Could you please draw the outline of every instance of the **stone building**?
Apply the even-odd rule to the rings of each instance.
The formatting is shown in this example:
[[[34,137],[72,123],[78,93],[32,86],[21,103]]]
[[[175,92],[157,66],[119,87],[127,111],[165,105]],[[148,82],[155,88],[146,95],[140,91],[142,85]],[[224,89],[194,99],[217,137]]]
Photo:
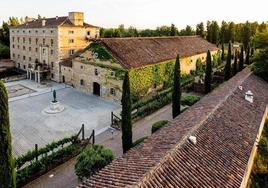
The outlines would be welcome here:
[[[133,96],[138,98],[147,95],[156,90],[160,90],[172,83],[172,74],[176,56],[180,53],[181,61],[181,68],[182,74],[188,74],[196,69],[196,61],[206,62],[206,54],[209,49],[214,56],[218,52],[218,48],[214,45],[199,37],[195,36],[185,36],[183,37],[160,37],[138,38],[115,38],[94,40],[86,49],[75,55],[75,58],[66,60],[61,63],[62,81],[69,84],[82,91],[95,94],[105,98],[119,102],[122,94],[122,84],[125,71],[129,70],[131,91]]]
[[[39,19],[34,19],[19,26],[10,28],[10,48],[11,58],[15,63],[17,68],[27,71],[27,77],[38,82],[43,78],[53,80],[59,82],[61,81],[59,62],[63,59],[69,58],[78,51],[85,48],[89,43],[89,39],[99,37],[99,27],[88,24],[84,22],[84,14],[80,12],[70,12],[68,17],[59,17]]]

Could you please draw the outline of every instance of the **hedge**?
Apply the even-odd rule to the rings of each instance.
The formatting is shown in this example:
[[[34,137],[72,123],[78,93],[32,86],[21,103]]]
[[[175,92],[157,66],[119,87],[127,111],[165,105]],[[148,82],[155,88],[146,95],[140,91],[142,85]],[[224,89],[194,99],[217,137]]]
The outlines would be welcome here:
[[[181,104],[185,106],[185,105],[190,106],[191,106],[197,102],[201,99],[201,97],[193,95],[188,95],[190,96],[183,96],[181,99]]]
[[[149,138],[146,136],[141,138],[140,138],[134,142],[133,141],[132,147],[134,147],[141,144],[142,143],[147,139]]]
[[[152,134],[156,132],[156,131],[160,129],[168,123],[168,121],[166,120],[163,120],[156,122],[152,125],[152,129],[151,130]]]

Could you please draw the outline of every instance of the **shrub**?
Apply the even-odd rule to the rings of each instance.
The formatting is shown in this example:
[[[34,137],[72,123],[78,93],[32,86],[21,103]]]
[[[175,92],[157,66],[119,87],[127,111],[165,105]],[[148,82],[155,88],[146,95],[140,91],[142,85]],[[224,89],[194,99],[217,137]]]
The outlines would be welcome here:
[[[114,157],[112,151],[109,149],[105,149],[103,146],[99,145],[94,145],[87,147],[78,157],[75,166],[75,172],[77,176],[81,178],[84,177],[88,177],[94,174],[101,169],[107,165],[112,161]]]
[[[10,51],[9,47],[4,45],[0,43],[0,59],[3,59],[10,58]]]
[[[254,73],[262,78],[268,82],[268,48],[264,49],[266,50],[261,50],[260,52],[255,55],[254,59],[254,63],[252,68]]]
[[[149,137],[146,136],[141,138],[140,138],[134,142],[133,141],[132,147],[134,147],[141,144],[142,143]]]
[[[159,121],[153,124],[152,127],[152,131],[151,129],[152,134],[156,132],[156,131],[160,129],[169,122],[166,120],[162,120],[160,121]]]
[[[183,96],[181,100],[181,104],[184,105],[186,105],[191,106],[197,102],[201,99],[201,97],[193,95],[188,95],[190,96]]]

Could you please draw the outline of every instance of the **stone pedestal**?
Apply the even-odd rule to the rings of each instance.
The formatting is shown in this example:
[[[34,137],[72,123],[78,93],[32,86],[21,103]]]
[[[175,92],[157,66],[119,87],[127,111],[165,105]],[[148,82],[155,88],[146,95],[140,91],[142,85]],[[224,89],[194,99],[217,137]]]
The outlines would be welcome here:
[[[49,114],[54,114],[59,113],[63,111],[65,110],[63,109],[65,109],[63,105],[61,105],[59,101],[55,102],[50,102],[50,106],[49,107],[45,109],[45,112]]]

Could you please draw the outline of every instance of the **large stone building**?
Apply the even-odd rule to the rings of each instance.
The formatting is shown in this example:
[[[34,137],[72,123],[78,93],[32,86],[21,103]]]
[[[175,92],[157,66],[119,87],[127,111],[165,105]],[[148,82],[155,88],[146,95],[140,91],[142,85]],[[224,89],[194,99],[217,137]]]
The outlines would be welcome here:
[[[39,82],[43,78],[53,80],[59,82],[61,81],[59,62],[63,59],[69,58],[78,51],[85,48],[89,43],[89,39],[99,37],[99,27],[88,24],[84,22],[84,14],[80,12],[70,12],[68,17],[61,17],[38,19],[34,19],[16,27],[10,28],[10,48],[11,58],[15,63],[17,68],[27,71],[27,77]]]
[[[196,69],[196,62],[205,62],[206,56],[208,49],[214,55],[218,52],[218,48],[214,45],[199,37],[195,36],[186,36],[182,37],[160,37],[138,38],[122,38],[100,39],[96,40],[87,48],[80,53],[76,54],[75,58],[66,60],[61,63],[62,81],[67,83],[82,91],[95,94],[114,101],[120,101],[122,93],[122,84],[125,71],[129,71],[131,87],[132,97],[139,98],[157,90],[160,90],[168,86],[172,81],[172,76],[175,59],[178,53],[181,58],[181,69],[183,74],[187,74]]]

